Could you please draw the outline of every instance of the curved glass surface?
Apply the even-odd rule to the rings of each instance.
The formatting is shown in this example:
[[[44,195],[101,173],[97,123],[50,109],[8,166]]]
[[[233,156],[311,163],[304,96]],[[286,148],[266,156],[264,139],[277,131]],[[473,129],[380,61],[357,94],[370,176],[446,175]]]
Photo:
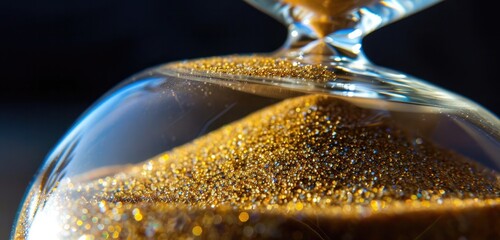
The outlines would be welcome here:
[[[349,230],[326,227],[332,224],[344,226],[346,218],[363,214],[388,217],[372,222],[383,229],[393,225],[403,216],[416,225],[413,232],[402,227],[391,229],[392,235],[374,228],[369,233],[373,236],[417,236],[434,217],[444,216],[442,228],[454,222],[456,213],[471,225],[466,234],[477,234],[476,230],[488,227],[487,211],[498,208],[498,193],[499,145],[498,138],[476,123],[484,121],[475,110],[454,107],[415,104],[349,96],[350,88],[328,93],[296,84],[289,88],[275,80],[264,84],[258,81],[204,77],[187,78],[167,65],[138,75],[114,90],[88,111],[49,156],[29,194],[19,220],[16,237],[30,239],[49,238],[127,238],[196,237],[198,226],[207,238],[232,237],[288,237],[289,229],[296,229],[305,239],[316,236],[318,230],[299,227],[296,222],[310,221],[311,216],[321,216],[318,227],[324,232],[322,236],[355,235],[370,221],[348,222]],[[435,211],[419,219],[407,216],[410,211]],[[319,209],[332,212],[318,214]],[[440,231],[429,233],[440,237]],[[347,213],[346,205],[354,209]],[[482,214],[473,215],[470,209]]]
[[[50,154],[30,187],[13,230],[12,239],[325,239],[331,238],[352,239],[494,239],[499,237],[500,182],[500,122],[497,117],[469,100],[411,76],[373,65],[363,57],[359,39],[370,31],[436,2],[413,0],[387,1],[345,1],[253,0],[251,2],[290,25],[290,37],[284,47],[273,54],[214,57],[166,64],[135,75],[109,92],[84,114]]]

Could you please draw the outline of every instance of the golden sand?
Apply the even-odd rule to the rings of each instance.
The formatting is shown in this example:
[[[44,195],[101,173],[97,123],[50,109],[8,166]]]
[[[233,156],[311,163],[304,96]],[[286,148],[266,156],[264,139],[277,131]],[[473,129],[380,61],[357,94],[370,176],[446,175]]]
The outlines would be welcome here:
[[[314,12],[319,15],[333,16],[337,16],[342,15],[349,13],[349,12],[377,1],[378,0],[282,0],[285,2],[289,3],[294,6],[304,7]]]
[[[176,63],[168,65],[168,67],[177,71],[186,71],[190,73],[207,74],[213,75],[220,74],[234,76],[238,76],[266,78],[277,78],[298,79],[322,83],[335,80],[336,76],[334,72],[330,71],[327,67],[320,64],[305,64],[298,62],[280,58],[260,56],[229,56],[227,57],[214,57]]]
[[[190,239],[194,238],[219,239],[259,238],[320,239],[336,238],[359,239],[385,239],[389,238],[412,239],[419,237],[445,239],[464,237],[468,239],[486,239],[500,236],[498,226],[500,222],[500,192],[499,175],[488,171],[457,154],[440,148],[422,138],[415,139],[408,136],[394,124],[389,116],[380,116],[374,120],[372,112],[330,97],[319,95],[310,95],[287,100],[254,113],[240,120],[147,161],[133,166],[120,173],[88,182],[74,182],[59,186],[60,202],[53,210],[58,213],[62,236],[66,238],[99,239]]]

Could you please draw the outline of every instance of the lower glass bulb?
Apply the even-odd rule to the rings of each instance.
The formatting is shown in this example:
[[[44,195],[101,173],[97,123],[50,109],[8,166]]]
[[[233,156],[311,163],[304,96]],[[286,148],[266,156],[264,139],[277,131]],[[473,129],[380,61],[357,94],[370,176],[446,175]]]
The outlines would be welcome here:
[[[411,0],[375,1],[335,1],[348,9],[333,8],[324,1],[272,0],[251,0],[253,4],[260,6],[291,25],[290,39],[285,48],[271,55],[227,56],[172,63],[147,70],[130,78],[106,95],[81,118],[48,157],[27,194],[12,235],[13,239],[328,239],[500,239],[500,214],[500,123],[497,117],[466,99],[404,74],[372,65],[359,53],[361,36],[390,21],[435,2]],[[331,25],[320,29],[309,20],[328,21]],[[347,29],[328,34],[342,23]],[[333,16],[347,18],[341,22]]]

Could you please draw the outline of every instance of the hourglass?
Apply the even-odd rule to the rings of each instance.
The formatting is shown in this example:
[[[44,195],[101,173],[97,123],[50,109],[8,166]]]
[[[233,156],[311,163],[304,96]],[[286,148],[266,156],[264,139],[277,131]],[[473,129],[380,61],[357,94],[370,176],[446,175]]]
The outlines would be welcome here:
[[[500,122],[494,115],[467,99],[406,74],[373,65],[362,53],[362,37],[381,27],[438,2],[429,0],[247,0],[251,4],[288,26],[289,36],[282,48],[270,54],[234,55],[175,62],[146,70],[128,79],[105,95],[83,115],[49,155],[32,184],[21,207],[11,239],[331,239],[410,239],[423,238],[452,239],[465,238],[492,239],[500,237],[500,174]]]

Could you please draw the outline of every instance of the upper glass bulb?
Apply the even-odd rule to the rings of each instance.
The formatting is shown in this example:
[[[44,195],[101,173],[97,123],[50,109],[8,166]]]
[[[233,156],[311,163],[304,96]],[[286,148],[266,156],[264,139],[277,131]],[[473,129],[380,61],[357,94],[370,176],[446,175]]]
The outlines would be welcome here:
[[[362,54],[361,40],[367,34],[391,22],[438,2],[425,0],[247,0],[253,5],[272,15],[289,27],[289,37],[282,49],[270,54],[224,56],[169,63],[132,76],[107,94],[83,115],[48,157],[29,190],[12,233],[12,239],[238,239],[242,238],[323,239],[413,239],[418,238],[451,239],[465,238],[492,239],[500,237],[497,227],[500,223],[500,123],[497,117],[469,100],[408,75],[373,65]]]

